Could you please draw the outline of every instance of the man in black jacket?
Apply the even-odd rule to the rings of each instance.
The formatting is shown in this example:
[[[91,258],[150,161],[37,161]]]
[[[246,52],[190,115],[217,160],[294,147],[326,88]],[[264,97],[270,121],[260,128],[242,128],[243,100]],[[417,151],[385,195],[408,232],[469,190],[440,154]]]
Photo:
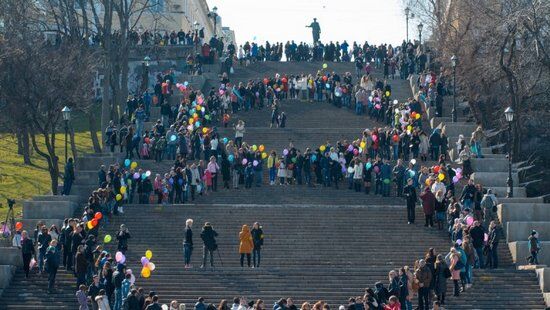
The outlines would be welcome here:
[[[410,177],[407,181],[407,184],[403,190],[403,193],[406,199],[407,203],[407,212],[408,224],[410,224],[414,223],[415,219],[415,207],[417,199],[417,196],[416,191],[413,185],[413,181]]]
[[[121,224],[120,226],[120,230],[117,234],[116,239],[118,240],[118,244],[117,249],[124,254],[125,254],[128,249],[128,241],[131,237],[131,236],[128,229],[125,224]]]
[[[96,303],[95,298],[99,293],[99,291],[105,289],[104,285],[103,284],[99,282],[99,276],[94,274],[93,278],[93,282],[89,287],[87,293],[87,294],[90,298],[92,304],[92,308],[93,310],[97,310],[98,308],[97,301]]]
[[[473,246],[476,252],[478,257],[478,262],[475,264],[480,268],[484,268],[483,255],[483,249],[485,233],[483,227],[481,226],[479,221],[475,221],[473,225],[474,225],[470,230],[470,234],[472,241]]]
[[[251,233],[253,240],[253,258],[254,268],[260,267],[261,251],[261,247],[263,246],[264,240],[264,236],[262,228],[258,222],[255,222],[251,231]]]
[[[137,289],[132,289],[130,293],[126,299],[125,298],[125,303],[123,306],[124,309],[133,310],[140,310],[142,309],[140,306]]]
[[[201,238],[203,241],[203,262],[201,268],[205,267],[207,259],[207,252],[210,256],[210,261],[211,267],[214,267],[213,257],[213,253],[218,247],[216,243],[215,237],[219,234],[214,230],[209,222],[206,222],[201,233]]]

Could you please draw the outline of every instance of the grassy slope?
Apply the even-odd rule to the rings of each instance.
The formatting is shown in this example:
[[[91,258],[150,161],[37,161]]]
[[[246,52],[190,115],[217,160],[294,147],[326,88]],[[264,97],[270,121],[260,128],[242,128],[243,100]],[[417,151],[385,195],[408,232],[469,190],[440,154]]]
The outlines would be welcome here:
[[[46,161],[32,149],[31,159],[33,166],[23,164],[23,157],[17,154],[17,141],[12,135],[0,134],[0,202],[3,206],[0,210],[0,221],[4,221],[7,210],[7,205],[6,198],[13,198],[18,200],[15,209],[16,217],[20,216],[22,204],[20,200],[29,198],[36,195],[47,194],[51,192],[51,183]],[[93,151],[92,143],[89,132],[82,131],[75,133],[75,141],[78,154],[89,153]],[[65,143],[64,134],[57,134],[56,139],[56,152],[60,159],[60,171],[63,172],[64,156],[64,147]],[[37,142],[41,150],[45,150],[42,137],[37,137]],[[70,143],[69,146],[69,156],[72,156],[70,150]]]

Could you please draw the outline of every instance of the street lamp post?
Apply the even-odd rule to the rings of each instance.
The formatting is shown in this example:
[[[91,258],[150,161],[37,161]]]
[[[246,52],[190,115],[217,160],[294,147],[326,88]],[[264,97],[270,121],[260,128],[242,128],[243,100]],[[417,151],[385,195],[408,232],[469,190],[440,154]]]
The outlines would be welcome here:
[[[71,109],[67,106],[65,106],[61,111],[64,122],[65,128],[64,126],[65,134],[65,161],[67,164],[68,160],[68,129],[69,129],[68,125],[71,115]]]
[[[513,190],[512,167],[512,125],[514,118],[515,114],[514,110],[509,106],[504,112],[506,120],[508,123],[508,142],[507,140],[508,148],[508,171],[507,188],[508,186],[507,195],[508,199],[513,197]]]
[[[451,63],[453,70],[453,99],[452,118],[452,123],[457,122],[457,118],[456,101],[456,70],[458,59],[459,58],[455,55],[454,54],[451,58]]]
[[[419,43],[421,46],[422,42],[422,36],[423,24],[421,23],[416,27],[418,27],[419,35]]]
[[[142,93],[144,93],[147,91],[148,87],[149,69],[150,62],[150,58],[149,56],[145,56],[142,63]]]

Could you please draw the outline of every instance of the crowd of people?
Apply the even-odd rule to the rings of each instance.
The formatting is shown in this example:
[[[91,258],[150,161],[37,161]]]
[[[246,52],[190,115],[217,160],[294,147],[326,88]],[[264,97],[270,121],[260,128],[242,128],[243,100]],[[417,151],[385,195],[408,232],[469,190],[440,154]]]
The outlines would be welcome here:
[[[431,248],[423,259],[414,259],[414,265],[390,271],[387,288],[379,281],[362,296],[350,299],[346,309],[412,309],[412,299],[417,295],[419,309],[436,309],[445,304],[448,278],[454,282],[454,297],[471,287],[474,268],[498,268],[498,246],[503,234],[496,215],[497,196],[469,178],[472,172],[471,158],[482,157],[481,144],[484,137],[482,128],[477,128],[468,142],[463,136],[455,146],[462,166],[454,168],[447,155],[451,147],[444,131],[436,129],[429,133],[423,124],[426,107],[435,105],[445,91],[444,78],[423,70],[423,62],[414,55],[414,46],[407,44],[400,48],[354,44],[350,52],[346,44],[317,45],[318,52],[303,45],[287,44],[284,49],[287,59],[293,61],[309,60],[348,61],[351,53],[357,65],[357,78],[348,72],[341,74],[329,71],[326,65],[316,73],[305,75],[280,74],[233,85],[226,74],[221,76],[221,86],[205,94],[186,83],[178,83],[170,72],[158,76],[153,93],[129,98],[119,125],[111,122],[104,135],[110,152],[125,153],[125,161],[98,170],[98,189],[92,192],[81,218],[66,219],[62,228],[38,225],[32,239],[26,231],[18,231],[13,243],[22,250],[26,276],[36,263],[39,272],[48,271],[50,291],[54,290],[56,272],[61,265],[75,273],[78,303],[83,310],[90,305],[95,309],[161,309],[155,292],[146,294],[134,283],[135,277],[123,260],[131,234],[123,224],[116,235],[116,256],[105,248],[111,237],[98,240],[99,228],[107,224],[111,215],[124,214],[124,203],[157,204],[182,203],[218,191],[218,182],[226,189],[250,188],[264,185],[263,172],[267,171],[269,185],[301,185],[340,188],[377,195],[402,197],[407,203],[407,223],[415,223],[415,207],[420,202],[425,215],[425,226],[447,231],[452,245],[448,253],[437,253]],[[288,99],[323,102],[350,109],[384,123],[383,127],[366,129],[354,139],[330,142],[300,150],[291,143],[282,150],[268,150],[265,145],[245,141],[246,123],[235,116],[248,111],[267,108],[271,110],[271,126],[286,127],[286,115],[283,110]],[[407,61],[405,75],[421,70],[418,95],[401,102],[392,99],[392,88],[388,80],[373,79],[370,66],[383,68],[386,79],[393,74],[387,65]],[[239,251],[241,266],[259,267],[264,236],[260,223],[254,223],[251,230],[246,224],[241,227]],[[263,60],[280,60],[283,44],[261,47],[246,44],[239,51],[239,58]],[[206,222],[201,233],[203,244],[202,267],[206,266],[208,256],[213,267],[217,232]],[[154,174],[140,168],[134,158],[174,161],[171,170]],[[187,219],[183,243],[185,268],[190,268],[193,249],[192,219]],[[232,310],[264,309],[263,301],[249,303],[243,298],[236,298]],[[531,253],[530,262],[537,263],[538,239],[535,231],[529,238]],[[160,106],[161,115],[152,128],[144,128],[151,115],[151,106]],[[291,298],[278,300],[273,308],[283,310],[297,308]],[[201,297],[194,309],[230,309],[226,300],[218,307],[207,305]],[[232,126],[236,135],[232,138],[220,136],[218,128]],[[329,305],[319,302],[312,305],[304,303],[301,309],[327,309]],[[183,99],[175,106],[170,98],[177,92],[183,93]],[[172,301],[169,309],[177,309],[178,301]]]

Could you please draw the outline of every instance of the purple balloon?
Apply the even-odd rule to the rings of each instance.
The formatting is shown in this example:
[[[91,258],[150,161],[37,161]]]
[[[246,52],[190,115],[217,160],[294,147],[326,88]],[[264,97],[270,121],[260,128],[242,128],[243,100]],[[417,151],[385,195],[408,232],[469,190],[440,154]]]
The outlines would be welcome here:
[[[139,179],[140,178],[140,174],[137,172],[135,172],[133,176],[134,179]]]
[[[456,176],[454,176],[452,180],[454,182],[452,183],[457,183],[459,180],[460,179]]]
[[[347,149],[348,152],[352,152],[354,149],[353,145],[350,144]]]
[[[125,261],[125,257],[123,253],[121,252],[116,252],[115,258],[117,263],[123,264]]]
[[[244,165],[246,165],[248,161],[246,158],[243,158],[242,163]]]
[[[145,266],[149,263],[149,261],[146,257],[142,257],[141,259],[141,263],[144,267]]]
[[[289,152],[288,149],[284,149],[283,151],[283,155],[286,155],[284,156],[288,155]]]
[[[253,166],[256,166],[260,163],[256,160],[253,161]]]

